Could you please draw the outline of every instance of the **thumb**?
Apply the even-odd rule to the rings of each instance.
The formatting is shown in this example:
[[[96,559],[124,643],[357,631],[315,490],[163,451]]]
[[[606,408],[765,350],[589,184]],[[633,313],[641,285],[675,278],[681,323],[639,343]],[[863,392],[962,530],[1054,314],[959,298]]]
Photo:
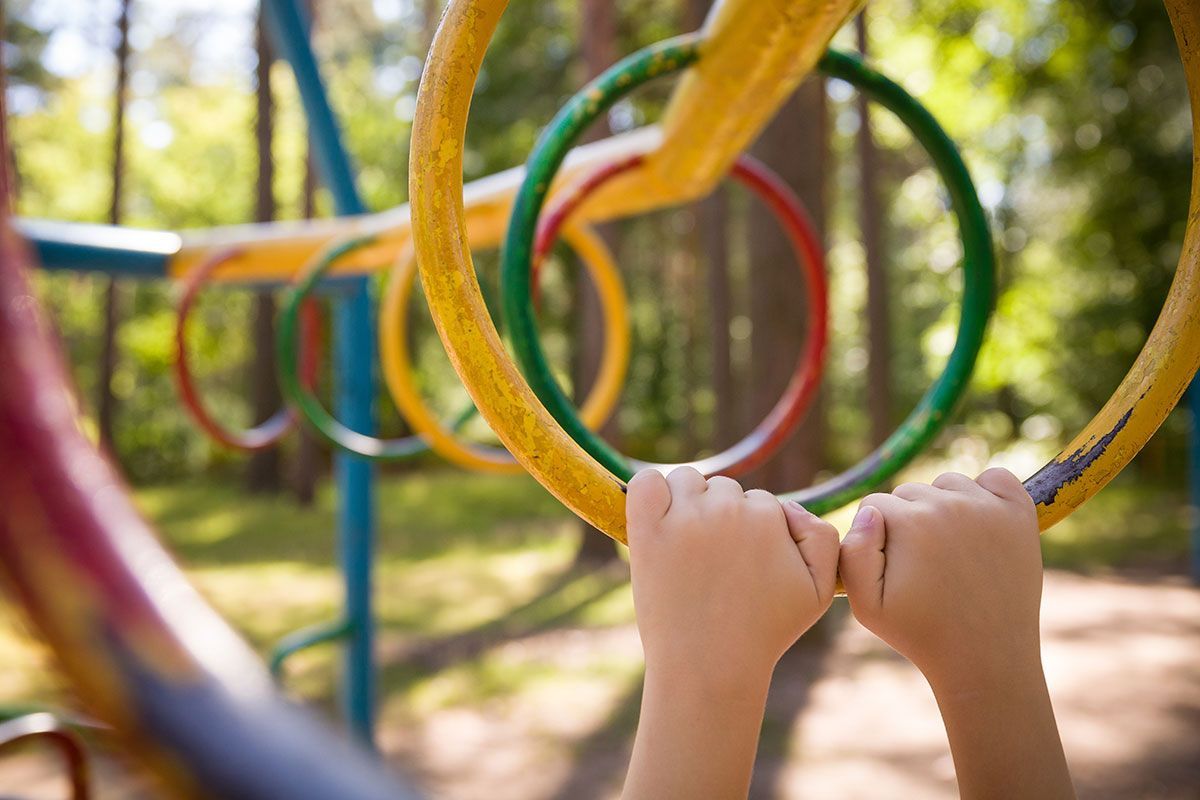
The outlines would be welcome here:
[[[865,504],[859,510],[840,547],[839,569],[852,609],[857,616],[876,612],[881,608],[886,560],[884,550],[886,539],[884,518],[879,509]]]
[[[660,521],[671,506],[672,498],[669,484],[661,473],[653,469],[644,469],[636,474],[628,483],[626,503],[626,514],[630,537],[633,537],[644,528]]]
[[[806,510],[796,501],[782,503],[790,534],[809,570],[819,600],[826,606],[832,602],[836,580],[839,549],[837,531],[834,526]]]

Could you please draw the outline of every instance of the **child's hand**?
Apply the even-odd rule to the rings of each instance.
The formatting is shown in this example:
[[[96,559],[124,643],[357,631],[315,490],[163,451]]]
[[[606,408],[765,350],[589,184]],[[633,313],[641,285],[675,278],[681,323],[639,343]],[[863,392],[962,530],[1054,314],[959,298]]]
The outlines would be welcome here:
[[[853,612],[860,622],[920,668],[937,690],[943,682],[967,690],[984,684],[1006,671],[1011,675],[1026,669],[1040,671],[1039,614],[1042,580],[1042,565],[1035,506],[1019,480],[1005,469],[990,469],[973,481],[961,474],[945,473],[930,485],[904,484],[890,494],[872,494],[862,501],[860,511],[841,546],[840,572]]]
[[[835,528],[793,503],[782,504],[773,494],[759,490],[744,491],[736,481],[723,477],[705,478],[693,468],[678,468],[665,478],[652,469],[638,473],[628,485],[627,514],[634,600],[648,671],[756,686],[768,679],[779,657],[829,608],[834,590],[839,542]]]
[[[942,474],[931,486],[904,484],[891,493],[868,496],[841,546],[840,571],[854,613],[860,622],[910,660],[924,673],[939,703],[954,759],[960,794],[963,799],[1029,797],[1067,800],[1075,797],[1042,668],[1039,631],[1042,566],[1035,506],[1018,479],[1004,469],[991,469],[974,481],[960,474]]]

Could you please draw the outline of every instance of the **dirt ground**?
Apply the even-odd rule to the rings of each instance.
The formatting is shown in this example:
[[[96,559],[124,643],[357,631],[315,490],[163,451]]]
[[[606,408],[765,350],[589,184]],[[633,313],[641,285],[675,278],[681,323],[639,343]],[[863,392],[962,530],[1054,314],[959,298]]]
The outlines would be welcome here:
[[[1200,796],[1200,591],[1178,578],[1082,577],[1053,571],[1047,575],[1043,618],[1045,665],[1079,796],[1099,800],[1197,800]],[[751,798],[831,798],[950,798],[956,795],[951,761],[933,697],[917,672],[854,622],[842,608],[821,636],[795,649],[779,667],[771,695]],[[466,800],[606,799],[617,796],[636,719],[640,676],[627,670],[614,676],[598,666],[508,697],[502,692],[473,708],[455,704],[419,711],[401,697],[385,705],[380,741],[386,753],[427,786],[430,796]],[[626,664],[640,652],[636,632],[630,624],[604,628],[543,630],[495,644],[496,657],[518,667],[565,670],[610,659]],[[50,800],[68,796],[54,760],[30,751],[0,762],[0,796]],[[109,760],[97,765],[100,799],[148,797],[132,789],[129,777]]]

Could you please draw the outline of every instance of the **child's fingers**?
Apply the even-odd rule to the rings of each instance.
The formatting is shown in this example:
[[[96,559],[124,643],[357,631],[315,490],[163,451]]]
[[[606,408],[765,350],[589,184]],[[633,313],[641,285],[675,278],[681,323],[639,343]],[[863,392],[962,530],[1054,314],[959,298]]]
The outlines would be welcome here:
[[[708,484],[703,475],[693,467],[683,466],[672,470],[666,479],[670,489],[672,497],[676,498],[693,497],[704,493],[707,489]]]
[[[1011,500],[1024,500],[1028,495],[1021,481],[1012,473],[1006,469],[1000,468],[990,468],[982,473],[977,479],[976,483],[1002,499]]]
[[[840,548],[839,570],[847,595],[856,614],[877,611],[882,604],[886,560],[884,551],[886,540],[884,517],[878,508],[864,504],[860,508]]]
[[[655,469],[646,469],[639,472],[629,481],[626,504],[626,512],[630,537],[634,536],[635,532],[662,519],[670,508],[672,501],[672,494],[666,478]]]
[[[964,474],[955,472],[948,472],[940,475],[933,481],[931,485],[937,488],[949,491],[977,491],[979,487],[977,483]]]
[[[786,525],[786,518],[780,500],[772,493],[759,489],[751,489],[744,492],[743,497],[750,507],[760,509],[763,513],[784,519]],[[710,492],[711,488],[711,478],[710,480]]]
[[[839,554],[839,542],[836,528],[805,509],[796,501],[788,501],[782,505],[790,534],[808,568],[819,598],[823,602],[831,602],[837,577]]]
[[[730,500],[737,500],[743,498],[744,494],[742,487],[736,480],[725,476],[715,476],[707,479],[706,484],[707,488],[705,493],[706,497],[714,499],[723,498]]]
[[[937,496],[937,490],[932,486],[920,483],[911,482],[898,485],[891,493],[893,497],[908,501],[915,501],[929,498]]]

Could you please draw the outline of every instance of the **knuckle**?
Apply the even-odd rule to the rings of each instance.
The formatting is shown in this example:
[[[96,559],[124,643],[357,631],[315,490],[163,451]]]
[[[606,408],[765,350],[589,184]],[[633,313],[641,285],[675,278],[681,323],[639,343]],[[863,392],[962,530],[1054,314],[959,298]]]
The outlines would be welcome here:
[[[658,471],[654,469],[644,469],[637,472],[629,481],[629,487],[639,486],[649,486],[658,484],[665,480],[664,476]]]
[[[928,494],[928,486],[917,482],[907,482],[898,486],[893,490],[892,495],[903,499],[914,499]]]
[[[707,479],[708,486],[711,488],[722,488],[732,490],[736,490],[739,494],[742,493],[742,487],[737,481],[729,477],[717,475]]]
[[[675,477],[686,478],[693,475],[697,477],[703,478],[700,472],[690,465],[686,465],[676,467],[669,472],[669,477]]]
[[[1001,467],[994,467],[986,470],[980,475],[980,482],[986,481],[1007,489],[1012,489],[1021,483],[1013,473],[1006,469]]]
[[[641,471],[628,482],[626,505],[631,509],[651,509],[668,505],[671,497],[670,488],[661,474],[653,471]]]

